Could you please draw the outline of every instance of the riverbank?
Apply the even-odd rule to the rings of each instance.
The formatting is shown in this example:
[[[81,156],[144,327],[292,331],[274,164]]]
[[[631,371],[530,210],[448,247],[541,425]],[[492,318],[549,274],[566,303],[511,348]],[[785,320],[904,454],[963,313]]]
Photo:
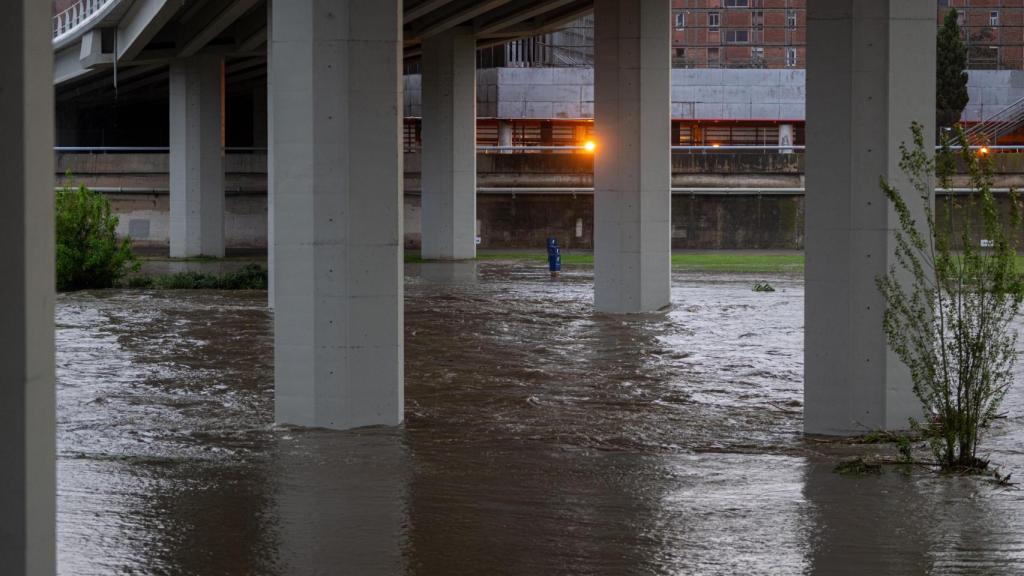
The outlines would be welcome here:
[[[802,251],[716,250],[714,251],[674,251],[672,255],[672,266],[674,270],[700,272],[798,273],[802,273],[804,269],[804,256]],[[495,262],[528,262],[547,263],[546,252],[535,250],[506,250],[500,251],[482,250],[478,252],[476,260]],[[594,265],[594,254],[590,251],[562,251],[562,265]],[[406,252],[405,261],[409,263],[424,262],[418,252]]]

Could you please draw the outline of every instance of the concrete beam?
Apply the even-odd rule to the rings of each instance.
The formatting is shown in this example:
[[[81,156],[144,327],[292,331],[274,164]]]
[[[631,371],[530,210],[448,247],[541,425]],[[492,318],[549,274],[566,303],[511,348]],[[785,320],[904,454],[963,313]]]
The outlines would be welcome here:
[[[478,32],[478,47],[489,47],[524,37],[543,34],[554,31],[594,11],[592,0],[576,0],[563,5],[555,6],[539,15],[527,20],[514,24],[508,25],[501,30],[487,33]]]
[[[909,417],[919,415],[919,405],[914,396],[908,370],[888,348],[881,323],[885,304],[874,282],[894,262],[892,230],[899,224],[878,185],[881,175],[905,191],[912,190],[898,168],[900,142],[911,141],[910,123],[920,122],[929,141],[934,133],[936,44],[935,3],[930,0],[812,0],[808,3],[806,203],[805,401],[803,422],[807,433],[839,435],[862,433],[874,429],[907,429]]]
[[[424,39],[470,22],[473,18],[495,9],[510,2],[512,0],[483,0],[483,1],[471,3],[463,8],[432,23],[417,32],[415,36]]]
[[[268,32],[266,27],[257,30],[257,31],[238,43],[237,50],[238,52],[245,53],[256,51],[256,49],[267,44],[268,38]]]
[[[596,152],[594,177],[595,199],[595,309],[602,312],[635,313],[659,310],[670,304],[671,238],[670,71],[671,23],[670,0],[595,0],[595,105]]]
[[[570,4],[576,0],[543,0],[525,8],[517,5],[515,10],[498,16],[481,24],[476,27],[476,35],[482,36],[498,32],[515,25],[535,17],[542,15],[555,9]]]
[[[93,71],[84,66],[81,60],[81,45],[77,43],[68,46],[54,53],[51,61],[53,72],[52,85],[57,85],[77,79],[86,75]]]
[[[223,149],[224,63],[220,57],[203,55],[175,61],[170,70],[170,230],[170,256],[175,257],[211,256],[218,257],[224,256],[224,188]]]
[[[134,59],[146,46],[153,38],[185,4],[185,0],[136,0],[118,26],[117,33],[117,59],[129,61]]]
[[[195,54],[240,18],[256,6],[259,0],[233,0],[222,7],[218,6],[209,14],[201,14],[192,20],[198,23],[194,26],[186,25],[183,31],[183,42],[178,57],[187,57]]]
[[[102,49],[102,43],[103,29],[95,29],[87,32],[82,35],[80,43],[80,60],[83,68],[90,69],[100,65],[113,65],[113,53],[104,53]]]
[[[470,259],[476,256],[476,157],[475,142],[476,114],[475,39],[469,27],[461,27],[424,40],[422,66],[423,115],[422,124],[423,153],[422,172],[422,256],[426,259]]]
[[[0,20],[0,122],[0,174],[4,174],[4,186],[0,188],[0,242],[5,251],[4,276],[0,286],[0,484],[0,571],[11,576],[47,576],[56,572],[55,523],[54,246],[53,194],[53,144],[54,124],[51,3],[34,0],[12,0],[6,3],[4,18]]]
[[[454,0],[425,0],[413,6],[404,12],[403,17],[403,23],[407,24],[438,9],[442,8]]]
[[[275,360],[275,416],[280,423],[343,429],[369,425],[401,423],[404,411],[403,374],[402,153],[401,0],[292,0],[272,2],[270,67],[271,135],[270,168],[272,173]]]

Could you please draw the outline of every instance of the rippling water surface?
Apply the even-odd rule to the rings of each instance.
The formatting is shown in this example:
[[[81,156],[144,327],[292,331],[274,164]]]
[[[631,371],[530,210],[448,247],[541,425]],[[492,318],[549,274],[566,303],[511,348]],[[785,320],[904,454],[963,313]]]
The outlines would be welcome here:
[[[61,295],[58,300],[58,502],[59,570],[64,575],[117,574],[980,574],[1024,574],[1024,493],[975,478],[947,477],[923,471],[851,478],[831,472],[838,458],[864,449],[810,442],[801,436],[803,283],[797,276],[675,274],[671,312],[630,318],[593,314],[591,270],[571,269],[556,281],[534,265],[467,263],[406,266],[406,424],[399,428],[337,432],[272,426],[272,322],[262,293],[112,291]],[[1007,398],[1006,412],[985,443],[992,459],[1024,477],[1024,384]],[[778,292],[754,293],[755,280],[769,280]]]

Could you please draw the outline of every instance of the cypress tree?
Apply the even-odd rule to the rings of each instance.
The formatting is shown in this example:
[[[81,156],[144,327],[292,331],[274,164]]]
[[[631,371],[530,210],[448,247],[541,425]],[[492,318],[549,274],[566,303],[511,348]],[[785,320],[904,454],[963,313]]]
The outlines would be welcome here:
[[[937,34],[937,72],[936,95],[936,114],[937,128],[952,127],[958,122],[969,99],[967,86],[968,78],[966,71],[967,63],[967,50],[962,40],[956,10],[951,8],[946,14],[943,25]]]

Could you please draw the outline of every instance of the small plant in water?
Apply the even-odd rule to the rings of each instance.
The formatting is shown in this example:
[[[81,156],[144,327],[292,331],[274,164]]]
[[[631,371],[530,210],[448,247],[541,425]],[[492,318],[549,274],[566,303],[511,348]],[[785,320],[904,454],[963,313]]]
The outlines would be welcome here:
[[[868,461],[860,457],[842,461],[834,468],[834,472],[844,475],[856,475],[877,474],[881,473],[881,464]]]
[[[766,282],[759,282],[754,284],[753,291],[758,292],[775,292],[775,288],[770,284]]]
[[[905,436],[900,436],[897,441],[898,451],[898,458],[901,463],[908,464],[914,462],[913,453],[913,446],[909,437]]]
[[[900,167],[917,193],[925,226],[920,229],[908,204],[892,185],[883,179],[880,186],[899,217],[894,266],[876,282],[887,303],[883,323],[889,346],[910,369],[915,393],[923,404],[925,420],[910,423],[928,439],[937,461],[947,470],[978,470],[988,466],[977,454],[980,433],[990,424],[1013,379],[1016,334],[1009,324],[1019,312],[1024,294],[1024,283],[1016,265],[1016,249],[1022,221],[1016,193],[1009,193],[1009,213],[1002,217],[992,191],[991,160],[975,155],[967,148],[955,153],[945,139],[934,158],[925,148],[921,125],[913,125],[914,148],[902,145]],[[950,221],[938,224],[932,204],[933,176],[942,188],[950,188],[953,171],[958,157],[968,171],[972,193],[962,202],[951,197],[946,214]],[[964,223],[954,248],[952,212],[963,213]],[[992,241],[992,248],[980,248],[981,237]]]
[[[61,291],[112,287],[128,272],[137,269],[138,265],[132,253],[130,238],[119,240],[115,232],[118,222],[117,216],[112,215],[109,201],[103,196],[81,185],[77,188],[65,187],[57,192],[55,210],[56,248],[56,269],[57,289]]]

